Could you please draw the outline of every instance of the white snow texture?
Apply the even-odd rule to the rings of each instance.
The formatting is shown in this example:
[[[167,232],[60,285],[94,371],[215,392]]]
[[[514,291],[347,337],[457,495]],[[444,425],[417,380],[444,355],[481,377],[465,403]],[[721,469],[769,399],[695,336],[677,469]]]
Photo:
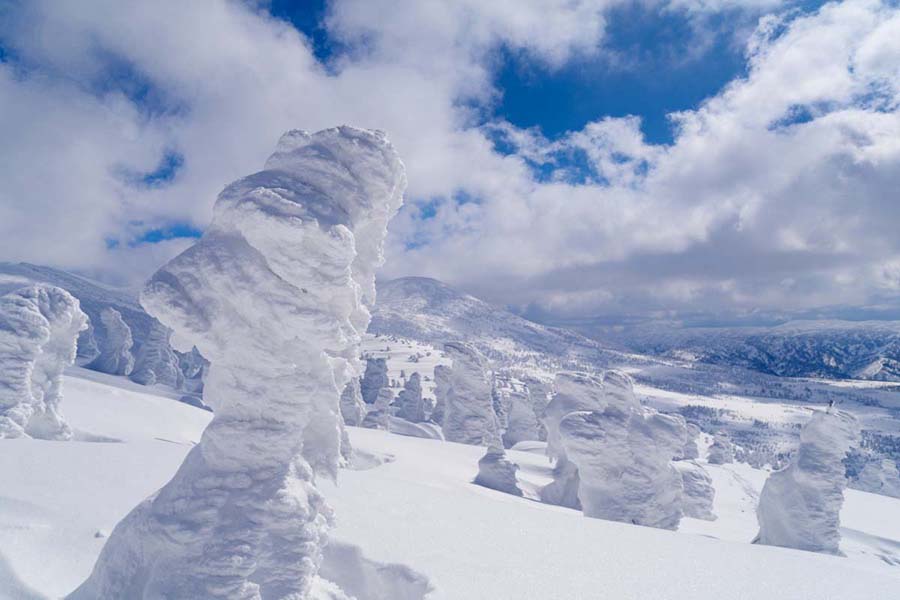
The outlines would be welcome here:
[[[78,300],[63,289],[47,285],[33,285],[8,293],[0,298],[0,438],[30,437],[53,440],[66,440],[72,438],[72,431],[63,418],[59,408],[62,398],[61,382],[63,369],[74,362],[77,350],[76,346],[79,333],[87,327],[87,317],[81,310]]]
[[[711,478],[705,469],[694,460],[681,460],[674,463],[674,467],[681,474],[683,487],[682,504],[684,515],[688,517],[706,520],[715,520],[713,509],[715,493]]]
[[[811,419],[801,430],[799,447],[789,466],[770,475],[761,491],[757,514],[760,527],[757,543],[840,555],[840,512],[844,499],[844,490],[847,484],[843,460],[850,449],[858,443],[860,432],[858,421],[852,414],[842,411],[815,411]]]
[[[94,337],[98,340],[98,348],[99,354],[88,367],[92,369],[109,374],[129,376],[134,368],[135,361],[132,351],[134,342],[131,330],[122,317],[121,313],[112,307],[106,307],[101,310],[100,317],[101,323],[106,335]]]
[[[344,126],[312,134],[302,131],[286,132],[262,171],[232,183],[218,196],[211,225],[198,242],[159,270],[146,285],[140,300],[149,313],[174,330],[173,343],[185,352],[195,346],[210,362],[203,400],[215,410],[213,419],[172,480],[156,494],[134,509],[113,531],[89,579],[70,597],[81,599],[112,598],[157,599],[220,598],[262,599],[306,598],[316,581],[330,511],[315,486],[315,473],[336,474],[340,444],[340,395],[349,379],[360,374],[359,341],[369,322],[369,307],[374,301],[374,270],[383,261],[382,250],[387,223],[400,206],[406,182],[404,168],[384,134]]]
[[[499,491],[519,496],[524,495],[517,482],[516,473],[519,467],[508,459],[504,449],[498,446],[491,446],[478,463],[479,471],[473,483]]]

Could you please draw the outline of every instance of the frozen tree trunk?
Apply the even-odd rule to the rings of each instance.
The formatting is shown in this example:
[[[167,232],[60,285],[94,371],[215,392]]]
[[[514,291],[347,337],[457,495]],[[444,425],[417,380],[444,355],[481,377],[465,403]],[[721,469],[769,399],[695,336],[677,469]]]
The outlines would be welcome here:
[[[198,242],[158,271],[147,284],[141,297],[146,309],[175,331],[174,342],[185,351],[193,345],[211,361],[203,398],[214,410],[214,418],[173,479],[156,494],[131,512],[113,531],[90,577],[71,598],[197,599],[202,598],[305,599],[315,581],[330,512],[315,486],[315,473],[336,473],[340,441],[340,395],[348,380],[360,374],[359,341],[369,322],[368,306],[374,302],[374,269],[380,264],[387,222],[400,206],[405,185],[404,169],[382,133],[342,127],[313,134],[294,130],[284,135],[263,171],[233,183],[221,193],[215,205],[213,222]]]
[[[603,411],[581,411],[568,414],[559,425],[559,433],[568,458],[577,467],[579,479],[578,496],[585,516],[668,529],[676,529],[682,516],[682,477],[671,464],[672,456],[683,447],[685,438],[683,418],[651,412],[611,404]]]
[[[516,474],[519,466],[508,460],[503,448],[496,446],[491,446],[483,457],[478,462],[479,471],[473,483],[492,489],[521,497],[523,494],[517,483]]]
[[[493,406],[492,382],[483,357],[477,349],[464,343],[450,342],[445,345],[445,354],[452,359],[453,366],[449,373],[449,379],[445,396],[445,410],[442,429],[445,440],[472,445],[501,445],[499,422]]]
[[[414,371],[406,381],[404,388],[398,395],[395,404],[397,408],[396,416],[413,423],[418,423],[426,421],[426,405],[423,399],[420,374]]]
[[[789,466],[770,475],[761,492],[757,513],[760,529],[756,543],[840,555],[840,511],[843,504],[843,493],[847,483],[843,461],[848,451],[857,444],[860,435],[858,422],[852,414],[841,411],[830,412],[816,411],[800,433],[800,445]]]
[[[95,359],[87,368],[114,375],[130,375],[134,367],[135,361],[132,353],[133,339],[131,330],[118,311],[112,308],[108,307],[102,310],[100,314],[101,324],[106,334],[102,339],[102,344],[99,350],[100,354]]]
[[[366,361],[365,372],[361,384],[361,392],[363,401],[367,404],[374,404],[381,389],[389,387],[390,383],[387,374],[388,373],[386,358],[371,358]]]
[[[730,440],[722,434],[719,434],[714,437],[714,440],[709,449],[707,462],[711,464],[730,464],[734,462],[734,449]]]
[[[366,406],[361,397],[360,385],[360,381],[358,377],[353,377],[346,385],[341,395],[340,407],[340,411],[345,423],[351,426],[357,426],[361,424],[366,414]]]
[[[179,361],[172,348],[170,341],[172,330],[168,327],[158,322],[154,322],[149,331],[147,337],[140,346],[136,355],[134,368],[130,377],[134,381],[143,385],[150,385],[161,384],[177,390],[183,387],[183,375],[179,365]]]
[[[710,476],[702,466],[693,460],[682,460],[673,464],[682,477],[683,490],[682,503],[685,516],[705,520],[715,520],[716,518],[713,512],[713,507],[715,492]]]
[[[32,437],[41,439],[62,440],[71,439],[72,432],[60,413],[62,374],[66,366],[73,364],[76,356],[78,333],[87,327],[87,317],[81,310],[78,300],[62,289],[47,285],[33,285],[0,297],[0,438]]]

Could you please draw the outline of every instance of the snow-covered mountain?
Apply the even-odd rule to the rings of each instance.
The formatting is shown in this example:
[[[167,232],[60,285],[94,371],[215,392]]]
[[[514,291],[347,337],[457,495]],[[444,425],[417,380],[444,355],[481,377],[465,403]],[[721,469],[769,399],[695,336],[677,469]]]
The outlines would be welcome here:
[[[790,377],[819,377],[837,379],[863,379],[883,381],[900,381],[900,321],[867,321],[803,320],[770,327],[675,327],[668,325],[651,324],[621,329],[606,328],[589,332],[592,336],[607,343],[627,348],[635,352],[715,364],[743,367],[774,375]]]
[[[392,335],[430,344],[439,347],[448,341],[463,341],[475,346],[490,359],[504,361],[570,364],[586,363],[599,366],[624,359],[620,353],[610,351],[601,344],[571,330],[545,326],[525,319],[470,295],[458,291],[438,280],[420,277],[409,277],[378,282],[378,295],[369,332],[378,335]]]

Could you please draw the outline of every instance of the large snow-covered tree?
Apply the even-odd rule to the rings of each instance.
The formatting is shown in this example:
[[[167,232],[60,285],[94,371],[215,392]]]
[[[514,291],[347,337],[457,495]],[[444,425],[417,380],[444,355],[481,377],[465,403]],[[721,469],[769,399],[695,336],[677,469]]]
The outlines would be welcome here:
[[[498,418],[493,405],[493,387],[490,374],[484,356],[475,347],[459,342],[449,342],[444,346],[445,355],[453,361],[448,378],[439,382],[447,387],[440,393],[446,402],[442,426],[444,438],[449,441],[475,445],[502,445]]]
[[[374,271],[381,262],[386,225],[401,203],[406,181],[403,166],[384,134],[344,126],[311,134],[297,130],[284,135],[262,171],[232,183],[218,196],[211,225],[197,243],[161,268],[145,286],[141,299],[147,310],[175,332],[173,339],[185,352],[195,345],[210,364],[203,395],[216,415],[173,479],[158,493],[133,510],[113,531],[89,579],[71,596],[78,599],[117,598],[170,599],[223,598],[261,599],[306,598],[316,575],[330,511],[315,485],[315,473],[336,474],[340,444],[340,395],[350,377],[360,375],[359,344],[370,318],[368,308],[375,300]]]

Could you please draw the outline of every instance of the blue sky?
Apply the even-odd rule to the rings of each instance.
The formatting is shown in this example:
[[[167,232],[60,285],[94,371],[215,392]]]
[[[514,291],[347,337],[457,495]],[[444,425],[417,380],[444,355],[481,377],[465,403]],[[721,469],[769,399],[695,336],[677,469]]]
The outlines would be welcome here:
[[[895,0],[844,0],[827,4],[774,0],[445,0],[272,0],[121,3],[113,0],[66,3],[31,0],[0,5],[0,259],[48,264],[134,285],[197,237],[210,221],[214,198],[225,185],[260,168],[280,135],[291,127],[315,130],[343,123],[386,130],[406,163],[409,185],[406,205],[390,225],[383,276],[430,275],[489,300],[548,318],[742,318],[746,315],[821,314],[888,315],[900,305],[900,245],[896,191],[900,186],[900,47],[900,11]]]

